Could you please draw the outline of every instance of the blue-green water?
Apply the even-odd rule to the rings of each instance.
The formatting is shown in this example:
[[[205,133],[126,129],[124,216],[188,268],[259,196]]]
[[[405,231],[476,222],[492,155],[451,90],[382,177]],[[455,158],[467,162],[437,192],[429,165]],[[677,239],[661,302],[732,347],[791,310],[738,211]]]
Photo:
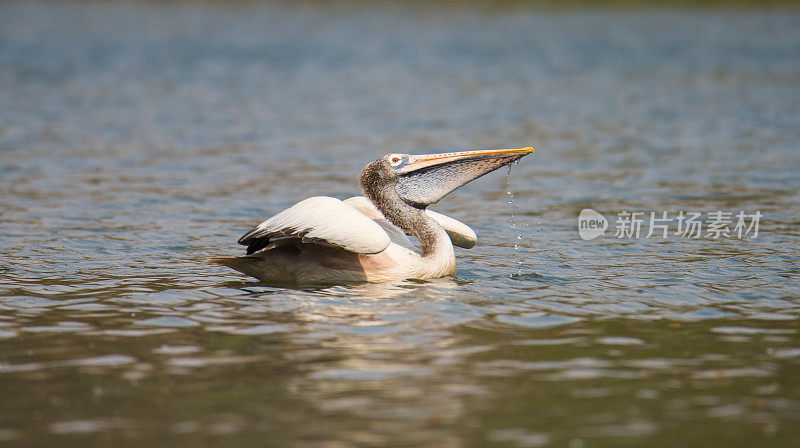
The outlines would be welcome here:
[[[800,232],[800,14],[792,11],[486,12],[472,10],[264,3],[4,3],[0,4],[0,399],[0,442],[15,446],[292,446],[302,447],[461,446],[796,446],[800,416]],[[388,152],[422,153],[531,145],[538,150],[511,169],[510,193],[503,170],[463,187],[434,207],[473,226],[480,238],[477,248],[457,251],[460,278],[305,290],[272,288],[205,261],[209,257],[242,253],[235,240],[258,221],[306,197],[323,194],[343,198],[356,194],[355,177],[366,163]],[[680,211],[763,213],[757,238],[614,237],[615,220],[622,211],[667,212],[674,217]],[[589,207],[607,216],[611,226],[605,237],[585,242],[577,234],[577,214]]]

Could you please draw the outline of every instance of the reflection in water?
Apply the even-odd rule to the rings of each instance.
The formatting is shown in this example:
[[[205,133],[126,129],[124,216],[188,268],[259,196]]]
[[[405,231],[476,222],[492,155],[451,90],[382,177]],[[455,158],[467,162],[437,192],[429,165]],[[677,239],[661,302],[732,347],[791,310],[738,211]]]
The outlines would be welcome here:
[[[798,130],[799,16],[792,12],[495,13],[441,11],[431,14],[382,8],[363,10],[283,5],[2,3],[0,18],[0,112],[0,378],[0,439],[16,446],[87,445],[173,446],[228,445],[325,446],[793,446],[800,412],[800,335],[798,329]],[[389,152],[413,153],[514,146],[514,142],[537,146],[536,159],[514,168],[513,189],[495,175],[470,183],[436,207],[476,228],[480,245],[458,252],[459,278],[309,289],[285,289],[263,285],[204,262],[210,255],[231,254],[231,241],[258,220],[319,191],[338,198],[352,197],[361,162]],[[758,239],[657,238],[580,240],[574,221],[585,207],[612,217],[622,211],[762,211]]]

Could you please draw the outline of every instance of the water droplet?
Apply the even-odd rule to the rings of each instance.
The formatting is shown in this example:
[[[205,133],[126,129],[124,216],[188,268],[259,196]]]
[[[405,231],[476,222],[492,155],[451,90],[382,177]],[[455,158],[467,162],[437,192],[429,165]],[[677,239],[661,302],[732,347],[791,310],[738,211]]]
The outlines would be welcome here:
[[[515,196],[511,187],[511,166],[518,164],[516,163],[508,165],[508,169],[506,177],[506,191],[509,205],[511,206],[511,214],[509,220],[511,230],[512,228],[516,233],[516,238],[517,242],[514,245],[514,250],[517,251],[519,258],[517,276],[521,275],[525,264],[524,252],[521,252],[522,246],[521,242],[523,241],[524,233],[528,234],[529,238],[532,238],[533,234],[528,223],[523,223],[523,228],[528,228],[527,232],[522,232],[518,230],[515,221],[520,205],[515,199]],[[514,274],[510,274],[513,279]]]

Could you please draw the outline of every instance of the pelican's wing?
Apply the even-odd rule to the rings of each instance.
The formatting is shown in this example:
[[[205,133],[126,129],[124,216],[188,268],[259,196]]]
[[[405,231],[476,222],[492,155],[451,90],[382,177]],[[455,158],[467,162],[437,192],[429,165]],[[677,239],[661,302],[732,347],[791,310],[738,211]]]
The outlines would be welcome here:
[[[376,207],[366,198],[362,196],[357,196],[345,200],[344,202],[351,205],[376,222],[381,225],[391,238],[392,241],[407,248],[414,249],[413,245],[402,230],[388,221]],[[455,219],[428,209],[426,209],[426,213],[444,228],[454,245],[460,247],[469,249],[475,246],[477,242],[477,237],[474,231],[467,225]]]
[[[388,235],[391,241],[410,250],[415,251],[416,249],[411,241],[406,235],[404,231],[392,223],[375,207],[373,203],[363,196],[357,196],[346,199],[343,202],[355,208],[380,226]]]
[[[353,207],[337,199],[328,197],[313,197],[302,201],[259,224],[240,238],[238,243],[248,246],[247,254],[274,247],[288,240],[339,247],[351,252],[366,254],[382,252],[390,243],[389,235],[375,222]]]
[[[428,209],[426,209],[426,213],[443,227],[448,234],[453,244],[456,246],[469,249],[475,246],[477,242],[477,235],[469,226],[455,219]]]

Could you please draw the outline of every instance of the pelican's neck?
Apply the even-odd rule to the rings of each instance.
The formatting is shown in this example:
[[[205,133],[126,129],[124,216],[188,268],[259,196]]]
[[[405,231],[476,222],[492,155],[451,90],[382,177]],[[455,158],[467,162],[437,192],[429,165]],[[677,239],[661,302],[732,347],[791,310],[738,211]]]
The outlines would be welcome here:
[[[424,209],[414,207],[401,200],[391,185],[374,197],[367,196],[373,203],[391,222],[405,231],[412,234],[419,240],[423,257],[430,256],[443,250],[453,252],[452,244],[445,230],[434,220],[427,215]]]
[[[424,208],[416,208],[403,201],[395,190],[393,183],[379,181],[371,176],[369,164],[362,174],[360,181],[361,187],[365,195],[381,212],[390,222],[416,237],[420,243],[423,257],[430,257],[443,254],[454,254],[451,241],[445,230],[434,220],[427,215]]]

